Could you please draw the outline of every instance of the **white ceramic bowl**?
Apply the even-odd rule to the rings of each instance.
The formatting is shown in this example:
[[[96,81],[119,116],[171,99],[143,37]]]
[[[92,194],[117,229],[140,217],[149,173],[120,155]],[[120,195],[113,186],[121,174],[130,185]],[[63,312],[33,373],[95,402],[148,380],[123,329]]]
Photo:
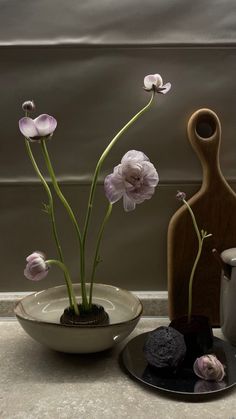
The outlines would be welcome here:
[[[136,325],[142,313],[142,305],[138,298],[129,291],[108,285],[100,284],[94,284],[93,291],[93,302],[102,305],[110,316],[110,322],[108,325],[86,326],[72,326],[60,324],[60,317],[64,310],[68,305],[68,298],[66,288],[64,285],[47,289],[27,296],[17,303],[14,310],[17,318],[23,328],[33,339],[46,346],[57,351],[72,353],[89,353],[102,351],[112,347],[117,343],[120,342],[132,332]],[[80,285],[76,284],[73,286],[79,303],[80,301]]]

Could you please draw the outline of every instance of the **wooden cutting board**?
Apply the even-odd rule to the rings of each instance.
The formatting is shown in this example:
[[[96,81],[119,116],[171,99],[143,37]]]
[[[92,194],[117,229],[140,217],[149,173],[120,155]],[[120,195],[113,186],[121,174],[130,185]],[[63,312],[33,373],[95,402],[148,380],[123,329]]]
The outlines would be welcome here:
[[[221,272],[220,267],[212,254],[212,249],[216,248],[219,252],[231,247],[236,247],[236,194],[229,186],[221,171],[219,161],[219,151],[221,139],[221,127],[219,119],[215,113],[208,109],[200,109],[193,114],[188,123],[188,138],[202,165],[203,173],[202,187],[191,199],[186,198],[194,212],[199,228],[213,234],[211,238],[204,239],[203,250],[195,275],[193,285],[193,307],[192,314],[203,314],[209,317],[212,325],[219,325],[220,280]],[[188,284],[191,271],[198,248],[198,243],[190,215],[184,204],[173,216],[170,221],[168,231],[168,281],[169,315],[171,319],[187,314],[188,304]],[[236,306],[236,295],[235,297],[235,308]]]

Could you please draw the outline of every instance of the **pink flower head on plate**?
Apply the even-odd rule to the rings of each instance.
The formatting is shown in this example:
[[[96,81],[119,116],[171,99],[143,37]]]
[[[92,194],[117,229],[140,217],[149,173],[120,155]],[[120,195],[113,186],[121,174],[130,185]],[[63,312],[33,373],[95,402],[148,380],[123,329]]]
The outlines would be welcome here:
[[[24,117],[20,119],[19,124],[19,128],[22,134],[28,139],[32,141],[39,141],[46,138],[51,137],[57,126],[57,120],[52,116],[45,114],[43,114],[34,119],[28,117]]]
[[[154,75],[149,75],[145,76],[144,81],[144,89],[147,91],[149,91],[153,90],[157,93],[166,94],[171,88],[171,83],[169,83],[163,84],[163,80],[160,74],[152,74]]]
[[[38,281],[42,279],[47,276],[49,268],[49,267],[45,262],[45,256],[43,253],[36,251],[30,255],[26,258],[27,264],[25,269],[24,272],[25,277],[30,280],[34,281]]]
[[[216,356],[212,354],[207,354],[209,355],[204,355],[196,359],[193,366],[194,373],[199,377],[204,380],[216,381],[218,382],[222,381],[225,375],[224,365],[222,364]]]
[[[148,157],[142,151],[130,150],[123,157],[120,164],[114,168],[113,173],[107,176],[104,181],[105,193],[109,201],[113,204],[123,197],[123,203],[125,211],[131,211],[135,209],[136,204],[142,203],[145,200],[151,198],[159,181],[158,174],[153,164],[150,162]]]

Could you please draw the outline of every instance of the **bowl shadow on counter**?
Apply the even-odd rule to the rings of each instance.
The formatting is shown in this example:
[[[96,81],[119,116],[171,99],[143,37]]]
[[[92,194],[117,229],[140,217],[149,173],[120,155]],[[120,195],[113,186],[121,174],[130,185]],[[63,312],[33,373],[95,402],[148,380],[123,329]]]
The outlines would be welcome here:
[[[14,350],[11,354],[12,359],[11,364],[15,365],[14,370],[15,382],[23,382],[26,380],[32,382],[41,382],[44,380],[51,383],[68,382],[68,383],[81,382],[88,382],[100,380],[104,377],[107,382],[116,380],[120,374],[120,370],[118,360],[119,353],[123,347],[123,343],[115,345],[115,347],[101,352],[88,354],[70,354],[54,351],[35,342],[26,336],[24,340],[20,339],[16,342]],[[26,370],[22,376],[22,369]],[[15,361],[17,358],[17,364]]]

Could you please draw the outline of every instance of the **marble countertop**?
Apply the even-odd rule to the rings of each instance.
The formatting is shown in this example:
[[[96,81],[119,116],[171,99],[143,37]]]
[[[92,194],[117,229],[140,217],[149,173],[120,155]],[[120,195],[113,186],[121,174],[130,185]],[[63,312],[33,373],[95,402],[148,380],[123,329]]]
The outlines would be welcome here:
[[[158,391],[151,391],[146,387],[135,381],[123,372],[118,363],[119,352],[122,348],[122,344],[111,350],[97,355],[71,355],[54,352],[33,341],[23,330],[15,319],[5,319],[0,320],[0,418],[5,419],[75,419],[119,419],[123,418],[140,419],[189,419],[193,418],[210,419],[236,419],[236,394],[234,389],[223,393],[217,399],[204,401],[196,403],[170,398],[165,394]],[[168,323],[167,318],[142,318],[132,336]],[[219,329],[214,335],[221,337]]]

